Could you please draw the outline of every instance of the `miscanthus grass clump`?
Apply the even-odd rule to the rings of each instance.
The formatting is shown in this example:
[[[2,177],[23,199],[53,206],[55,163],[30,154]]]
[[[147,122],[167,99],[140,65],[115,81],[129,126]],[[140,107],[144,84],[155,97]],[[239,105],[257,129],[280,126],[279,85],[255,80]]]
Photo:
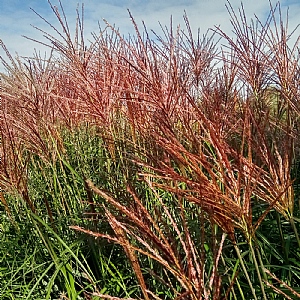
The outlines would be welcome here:
[[[43,31],[46,41],[37,41],[51,47],[51,55],[47,59],[36,54],[31,58],[13,58],[2,43],[6,56],[1,58],[6,71],[1,74],[1,171],[0,176],[1,194],[0,299],[249,299],[293,299],[300,297],[299,180],[299,140],[300,92],[299,37],[297,29],[288,32],[288,22],[284,20],[279,3],[274,7],[270,6],[270,13],[264,22],[256,18],[247,20],[243,7],[235,12],[228,2],[227,8],[233,31],[230,35],[219,28],[210,29],[205,35],[194,36],[187,15],[183,16],[185,27],[162,28],[161,34],[150,34],[145,25],[141,31],[129,12],[136,34],[126,38],[114,27],[106,23],[88,44],[84,39],[83,16],[78,10],[75,34],[71,34],[61,2],[59,8],[49,3],[58,21],[57,28],[40,16],[50,27],[49,33]]]

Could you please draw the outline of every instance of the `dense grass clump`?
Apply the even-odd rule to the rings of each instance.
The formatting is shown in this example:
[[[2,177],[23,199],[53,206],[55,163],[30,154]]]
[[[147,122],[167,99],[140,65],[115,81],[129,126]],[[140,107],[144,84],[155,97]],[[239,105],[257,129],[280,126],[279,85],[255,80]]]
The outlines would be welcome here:
[[[50,5],[61,26],[60,30],[49,24],[57,36],[43,32],[52,51],[48,60],[37,55],[27,59],[13,58],[2,43],[7,56],[2,62],[6,70],[1,75],[1,165],[0,182],[1,188],[0,299],[277,299],[300,299],[299,118],[300,114],[299,55],[298,39],[291,45],[291,36],[282,19],[280,5],[270,8],[270,14],[264,23],[257,19],[247,22],[243,8],[237,14],[228,4],[228,10],[233,29],[233,38],[218,28],[194,38],[186,14],[184,30],[165,29],[153,41],[145,28],[142,33],[130,14],[137,35],[126,39],[110,24],[94,36],[95,41],[86,46],[82,27],[83,21],[78,12],[76,37],[70,35],[63,9]]]

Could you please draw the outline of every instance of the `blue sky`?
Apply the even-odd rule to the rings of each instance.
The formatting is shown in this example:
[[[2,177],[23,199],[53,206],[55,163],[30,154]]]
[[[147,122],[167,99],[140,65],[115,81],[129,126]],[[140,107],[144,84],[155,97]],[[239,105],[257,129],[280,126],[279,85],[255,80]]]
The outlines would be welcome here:
[[[184,24],[182,16],[186,9],[192,27],[195,32],[200,27],[202,33],[205,33],[207,29],[219,24],[225,32],[230,33],[231,28],[228,15],[225,6],[226,0],[84,0],[85,14],[85,31],[87,39],[91,37],[89,33],[98,31],[98,21],[103,25],[102,19],[105,18],[108,22],[117,26],[122,34],[126,35],[133,32],[133,28],[128,15],[127,8],[131,11],[139,26],[143,20],[148,28],[160,33],[159,22],[165,25],[170,25],[170,16],[172,15],[174,24]],[[0,0],[0,37],[9,50],[13,55],[17,52],[21,56],[29,56],[33,53],[34,49],[46,51],[41,45],[32,42],[23,38],[22,35],[28,36],[37,39],[43,39],[41,34],[29,24],[31,24],[49,32],[49,28],[30,8],[34,9],[53,24],[58,26],[47,0]],[[250,19],[255,14],[264,21],[269,9],[269,0],[251,1],[243,0],[244,4],[245,10]],[[300,9],[300,0],[282,0],[281,3],[284,13],[289,5],[289,20],[290,28],[294,28],[299,23]],[[63,5],[69,22],[71,31],[75,29],[76,10],[77,4],[82,2],[78,0],[62,0]],[[240,0],[232,0],[231,3],[235,9],[240,7]],[[52,0],[52,5],[58,5],[58,0]],[[277,1],[271,0],[272,4]],[[4,52],[0,50],[1,56]]]

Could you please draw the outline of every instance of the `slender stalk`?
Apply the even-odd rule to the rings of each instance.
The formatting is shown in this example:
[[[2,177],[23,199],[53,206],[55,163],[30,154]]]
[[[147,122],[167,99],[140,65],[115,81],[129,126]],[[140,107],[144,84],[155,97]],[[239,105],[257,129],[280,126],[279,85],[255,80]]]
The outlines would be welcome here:
[[[257,295],[256,297],[255,289],[254,289],[250,278],[245,265],[244,262],[244,261],[241,255],[240,250],[236,244],[234,244],[234,247],[238,256],[239,259],[245,276],[247,280],[253,296],[255,300],[258,300]]]
[[[266,270],[263,263],[261,255],[259,251],[260,250],[256,248],[257,252],[257,254],[259,262],[262,272],[264,280],[264,281],[268,286],[269,280],[268,282],[268,277],[265,270]],[[275,298],[274,294],[272,294],[269,296],[273,299],[275,299]]]
[[[299,249],[300,249],[300,240],[299,236],[298,231],[295,224],[294,219],[292,216],[290,219],[290,223],[293,230],[295,234]]]
[[[259,269],[258,263],[256,257],[255,252],[252,245],[252,241],[250,239],[249,245],[252,255],[255,266],[257,273],[261,288],[262,293],[263,295],[263,299],[266,300],[267,300],[266,294],[265,293],[264,286],[261,276]]]

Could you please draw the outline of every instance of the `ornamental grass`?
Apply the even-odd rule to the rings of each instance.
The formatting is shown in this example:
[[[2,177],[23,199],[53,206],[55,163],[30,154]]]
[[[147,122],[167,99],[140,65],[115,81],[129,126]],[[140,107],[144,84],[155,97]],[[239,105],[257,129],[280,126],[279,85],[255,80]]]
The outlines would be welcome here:
[[[150,32],[144,23],[141,30],[129,11],[135,33],[126,38],[117,29],[106,22],[88,45],[85,40],[83,11],[78,10],[75,34],[71,34],[62,4],[57,7],[48,2],[58,21],[58,28],[36,12],[49,26],[49,32],[42,31],[45,39],[39,42],[51,48],[48,58],[36,54],[29,58],[12,57],[1,41],[6,57],[1,59],[6,72],[1,73],[1,189],[3,245],[1,249],[2,290],[0,298],[8,295],[68,299],[292,299],[300,297],[299,178],[299,43],[298,28],[290,32],[279,3],[271,7],[265,22],[255,18],[248,20],[243,7],[236,11],[227,2],[227,8],[233,31],[230,35],[217,26],[203,35],[194,35],[187,14],[183,15],[184,27],[176,26],[170,20],[170,27],[161,27],[161,33]],[[7,252],[14,244],[20,244],[25,251],[19,260]],[[33,243],[28,249],[20,237],[25,235]],[[20,272],[26,274],[24,281],[20,279]]]

